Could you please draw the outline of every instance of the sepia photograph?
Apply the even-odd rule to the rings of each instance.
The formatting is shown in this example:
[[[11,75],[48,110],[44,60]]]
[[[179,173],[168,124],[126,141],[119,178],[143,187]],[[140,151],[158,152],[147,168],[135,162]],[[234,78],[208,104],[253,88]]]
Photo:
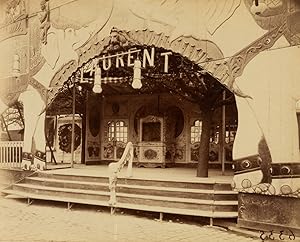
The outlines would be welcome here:
[[[0,242],[202,242],[300,241],[300,0],[0,0]]]

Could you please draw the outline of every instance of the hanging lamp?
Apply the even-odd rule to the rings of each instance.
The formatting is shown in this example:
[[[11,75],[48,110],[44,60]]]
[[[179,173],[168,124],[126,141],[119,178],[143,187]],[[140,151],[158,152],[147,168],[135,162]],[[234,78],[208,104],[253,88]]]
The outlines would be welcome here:
[[[141,76],[141,62],[138,58],[134,61],[134,65],[133,70],[134,68],[133,78],[132,87],[135,89],[140,89],[142,87]]]
[[[94,93],[100,93],[102,92],[101,81],[101,69],[100,67],[96,67],[94,79],[94,84],[93,89],[92,89]]]

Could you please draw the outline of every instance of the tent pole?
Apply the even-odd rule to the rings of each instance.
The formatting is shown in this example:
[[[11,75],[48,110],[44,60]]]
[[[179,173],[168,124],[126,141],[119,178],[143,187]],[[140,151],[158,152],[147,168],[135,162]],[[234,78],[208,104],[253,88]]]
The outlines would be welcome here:
[[[75,131],[74,132],[75,126],[75,96],[76,92],[75,94],[76,89],[75,86],[75,82],[73,78],[73,84],[72,101],[72,126],[71,143],[71,168],[75,167],[74,166],[74,153]]]

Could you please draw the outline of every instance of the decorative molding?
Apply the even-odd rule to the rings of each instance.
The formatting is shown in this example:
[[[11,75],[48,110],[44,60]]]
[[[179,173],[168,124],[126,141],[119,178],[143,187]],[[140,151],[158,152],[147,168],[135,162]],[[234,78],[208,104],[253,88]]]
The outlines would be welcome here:
[[[164,118],[153,115],[149,115],[146,117],[141,119],[142,121],[142,123],[148,123],[159,122],[162,126],[163,124],[163,119]]]
[[[292,187],[291,186],[287,184],[283,184],[280,188],[280,190],[279,195],[287,197],[293,197],[300,198],[300,188],[297,189],[293,191]]]
[[[46,162],[46,153],[42,151],[36,150],[34,156],[36,158],[41,161]]]
[[[300,177],[300,163],[274,163],[270,165],[272,166],[271,171],[272,178],[280,179],[281,178],[291,178]]]
[[[199,40],[190,36],[182,36],[170,42],[169,36],[163,33],[156,33],[153,31],[147,29],[143,30],[134,30],[130,31],[120,30],[116,28],[112,28],[110,36],[100,39],[100,34],[95,36],[88,41],[85,45],[78,49],[76,51],[79,57],[78,62],[72,61],[61,68],[54,76],[51,81],[50,87],[61,86],[64,82],[70,78],[72,74],[76,72],[79,68],[92,62],[94,57],[98,56],[100,54],[104,54],[110,51],[115,51],[125,49],[139,45],[156,46],[154,47],[163,48],[178,53],[196,63],[217,79],[220,83],[226,83],[226,81],[229,77],[228,75],[229,71],[226,62],[220,61],[211,61],[209,64],[204,62],[208,60],[218,59],[223,57],[222,53],[215,43],[207,40]],[[212,53],[206,53],[207,45],[208,45],[211,47]]]
[[[228,82],[224,83],[229,89],[232,88],[234,82],[236,78],[242,75],[244,69],[249,62],[261,52],[271,48],[275,43],[284,33],[288,25],[284,24],[271,30],[261,37],[253,42],[245,48],[240,51],[230,58],[227,62],[229,73],[228,73],[230,77],[228,80]]]
[[[33,168],[32,165],[34,159],[33,154],[29,152],[24,152],[23,150],[22,155],[22,161],[21,166],[23,170],[31,170]]]
[[[1,100],[8,106],[10,106],[14,104],[18,99],[20,94],[26,90],[28,86],[28,76],[27,74],[25,75],[21,75],[21,76],[17,78],[11,77],[4,79],[0,80],[2,81],[2,85],[6,88],[0,88],[0,92]]]
[[[41,41],[45,46],[47,43],[47,36],[48,30],[49,30],[51,26],[50,21],[50,15],[49,0],[41,0],[41,5],[40,3],[41,8],[41,12],[38,14],[41,25],[40,26],[40,35]]]
[[[261,183],[271,183],[272,179],[271,174],[271,169],[272,159],[271,154],[264,136],[262,136],[260,141],[258,145],[258,154],[238,159],[235,160],[235,175],[248,172],[257,170],[261,170],[263,174],[263,177]]]
[[[261,157],[257,154],[258,155],[254,155],[241,158],[234,161],[235,173],[235,174],[239,174],[251,171],[258,170],[261,168],[261,161],[262,163]]]
[[[26,11],[25,0],[7,0],[5,4],[5,16],[1,23],[0,24],[0,41],[19,35],[23,35],[27,34],[27,15]]]
[[[22,152],[22,160],[33,161],[33,154],[28,152]]]
[[[47,95],[47,88],[39,82],[34,78],[31,75],[28,80],[28,84],[29,84],[37,90],[37,91],[40,95],[43,101],[46,103],[48,93]]]
[[[41,70],[46,61],[42,54],[41,53],[41,47],[40,28],[40,23],[38,19],[35,19],[31,21],[29,35],[29,45],[30,43],[29,52],[29,68],[30,76],[33,76]]]
[[[206,40],[200,40],[190,36],[182,36],[170,42],[169,36],[163,33],[158,34],[147,29],[143,30],[131,31],[120,30],[116,28],[112,28],[111,35],[101,40],[97,34],[92,38],[83,46],[77,50],[79,58],[78,62],[69,63],[56,73],[51,82],[50,86],[61,85],[80,67],[84,65],[89,65],[89,62],[93,62],[93,58],[97,56],[101,53],[106,53],[110,51],[117,51],[133,46],[142,45],[153,46],[166,49],[182,55],[197,64],[226,87],[237,95],[247,97],[238,89],[233,85],[236,77],[241,75],[246,65],[256,56],[261,52],[272,47],[276,41],[283,35],[286,28],[286,24],[273,29],[252,43],[229,59],[222,59],[223,55],[220,49],[213,42]],[[210,47],[210,53],[206,52],[208,44]]]

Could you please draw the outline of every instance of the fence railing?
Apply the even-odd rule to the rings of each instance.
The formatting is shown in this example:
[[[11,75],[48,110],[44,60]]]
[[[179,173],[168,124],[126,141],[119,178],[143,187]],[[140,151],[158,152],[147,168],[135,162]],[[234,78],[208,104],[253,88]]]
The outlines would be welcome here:
[[[20,168],[21,166],[22,157],[23,141],[0,141],[0,168]]]

